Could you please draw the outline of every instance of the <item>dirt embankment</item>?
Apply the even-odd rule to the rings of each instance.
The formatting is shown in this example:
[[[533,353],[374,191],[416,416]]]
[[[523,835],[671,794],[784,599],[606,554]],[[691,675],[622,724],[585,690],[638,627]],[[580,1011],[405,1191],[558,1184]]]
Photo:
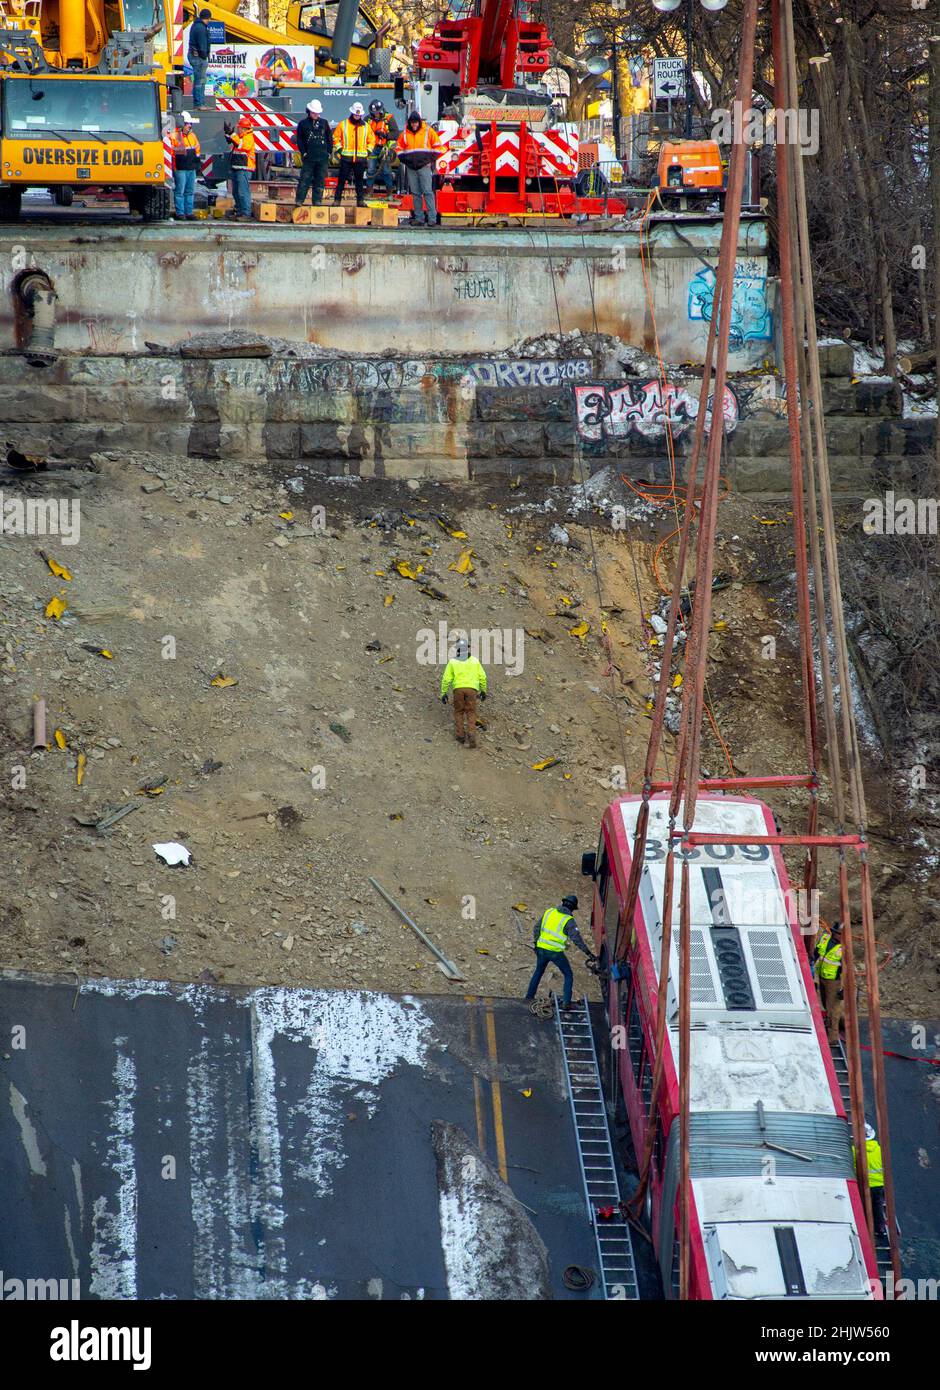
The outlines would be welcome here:
[[[0,592],[4,741],[1,965],[12,968],[172,979],[521,994],[533,960],[511,910],[527,922],[566,891],[582,891],[581,925],[587,927],[589,895],[577,872],[626,755],[628,789],[637,790],[649,728],[647,704],[656,652],[640,619],[658,602],[654,547],[671,526],[641,509],[623,532],[586,508],[569,517],[570,493],[520,488],[498,496],[441,487],[224,476],[193,465],[139,459],[103,461],[101,473],[81,487],[81,541],[4,536]],[[786,514],[733,498],[722,505],[720,567],[730,582],[716,593],[709,701],[735,766],[748,773],[800,768],[802,737],[784,547],[775,555],[764,520],[786,521]],[[937,925],[928,857],[916,852],[879,771],[870,782],[881,939],[892,954],[882,979],[886,1009],[906,1014],[937,1011]],[[490,691],[478,750],[456,744],[433,650],[441,626],[487,631],[504,649],[489,665]],[[429,954],[369,888],[370,874],[398,899],[468,978],[464,986],[449,985]],[[32,701],[47,700],[50,749],[30,753]],[[164,867],[151,846],[180,840],[194,855],[190,868]],[[709,733],[705,766],[714,774],[725,769],[724,753]],[[781,820],[796,825],[797,797],[774,803]],[[93,823],[134,803],[103,835]],[[39,548],[71,572],[70,581],[52,574]],[[57,594],[67,606],[59,620],[44,613]],[[601,626],[612,642],[614,673],[610,679]],[[777,637],[776,657],[765,659],[766,636]]]

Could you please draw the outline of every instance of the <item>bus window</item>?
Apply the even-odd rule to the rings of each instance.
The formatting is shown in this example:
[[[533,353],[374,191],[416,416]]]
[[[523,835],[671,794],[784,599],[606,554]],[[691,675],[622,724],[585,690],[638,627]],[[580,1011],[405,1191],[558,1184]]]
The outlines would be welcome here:
[[[617,938],[620,913],[620,903],[615,887],[608,892],[605,905],[604,926],[605,934],[611,954],[613,954],[617,943]]]
[[[610,881],[610,865],[604,840],[602,835],[598,851],[596,875],[599,893],[602,903],[606,903],[608,886]]]
[[[643,1033],[635,990],[630,1001],[627,1040],[635,1082],[639,1083],[643,1054]]]
[[[653,1155],[653,1160],[657,1174],[661,1177],[663,1170],[664,1146],[664,1139],[661,1120],[657,1118],[654,1140]]]

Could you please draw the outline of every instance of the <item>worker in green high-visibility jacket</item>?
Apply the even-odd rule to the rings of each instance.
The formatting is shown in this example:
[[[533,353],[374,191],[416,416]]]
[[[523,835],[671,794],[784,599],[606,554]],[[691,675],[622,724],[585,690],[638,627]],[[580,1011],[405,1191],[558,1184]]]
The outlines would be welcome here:
[[[844,1008],[842,977],[843,956],[842,925],[837,920],[830,928],[822,927],[814,950],[815,967],[822,993],[822,1000],[826,1015],[827,1031],[829,1042],[839,1042]]]
[[[874,1126],[865,1122],[866,1156],[869,1188],[872,1202],[873,1222],[876,1236],[883,1238],[887,1237],[888,1232],[886,1216],[883,1155]],[[857,1155],[853,1144],[853,1156],[857,1162]]]
[[[564,983],[562,1008],[567,1008],[571,1006],[573,987],[573,971],[566,955],[566,948],[569,941],[573,942],[585,955],[592,964],[596,959],[585,944],[579,932],[574,917],[570,914],[578,908],[578,898],[574,895],[567,895],[562,900],[559,908],[548,908],[535,924],[533,939],[537,961],[525,998],[530,1001],[535,998],[542,977],[548,965],[553,964],[561,971]]]
[[[487,694],[487,679],[485,669],[477,658],[470,655],[468,642],[463,637],[457,641],[455,657],[447,662],[441,681],[441,701],[446,705],[449,692],[453,687],[455,736],[458,741],[472,748],[476,748],[476,707],[478,694],[481,701],[485,701]]]

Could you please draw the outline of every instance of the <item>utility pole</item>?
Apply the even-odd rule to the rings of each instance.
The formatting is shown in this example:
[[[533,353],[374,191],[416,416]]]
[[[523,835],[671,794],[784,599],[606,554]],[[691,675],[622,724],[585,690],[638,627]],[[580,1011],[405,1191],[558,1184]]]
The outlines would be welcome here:
[[[692,138],[693,123],[692,117],[694,93],[694,84],[692,52],[693,0],[686,0],[686,21],[685,40],[686,56],[685,79],[685,117],[684,136],[687,141]]]

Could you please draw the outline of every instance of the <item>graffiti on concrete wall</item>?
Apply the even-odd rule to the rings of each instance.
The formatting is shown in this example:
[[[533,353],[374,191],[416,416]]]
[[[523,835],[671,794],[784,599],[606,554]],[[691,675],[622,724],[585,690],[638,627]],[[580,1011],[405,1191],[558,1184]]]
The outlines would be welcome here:
[[[699,400],[687,387],[653,381],[629,383],[614,387],[601,384],[575,387],[577,429],[581,438],[587,441],[624,440],[634,433],[646,439],[665,438],[668,424],[674,437],[679,437],[692,427],[697,416]],[[736,428],[739,416],[737,397],[727,385],[724,392],[723,409],[724,430],[729,434]],[[712,402],[710,398],[706,426],[711,425]]]
[[[480,300],[495,301],[499,299],[498,279],[484,275],[455,276],[454,285],[454,292],[458,299],[467,301]]]
[[[742,257],[737,259],[735,267],[729,346],[731,351],[739,351],[747,342],[771,340],[773,332],[773,320],[767,297],[766,261],[753,257]],[[688,316],[691,321],[711,322],[715,289],[716,272],[710,268],[702,268],[690,279],[688,291]]]
[[[468,364],[467,372],[478,385],[492,388],[551,387],[578,380],[588,380],[592,371],[592,363],[587,357],[578,359],[534,361],[530,360],[513,360],[479,361]]]
[[[478,387],[507,389],[560,387],[579,381],[588,381],[594,369],[590,358],[540,360],[511,358],[473,361],[443,360],[428,362],[418,359],[363,359],[336,358],[319,360],[271,360],[263,387],[266,392],[303,391],[356,394],[377,391],[410,392],[425,390],[431,382],[455,380],[472,393]],[[234,363],[226,369],[230,377],[239,375],[239,366]]]

